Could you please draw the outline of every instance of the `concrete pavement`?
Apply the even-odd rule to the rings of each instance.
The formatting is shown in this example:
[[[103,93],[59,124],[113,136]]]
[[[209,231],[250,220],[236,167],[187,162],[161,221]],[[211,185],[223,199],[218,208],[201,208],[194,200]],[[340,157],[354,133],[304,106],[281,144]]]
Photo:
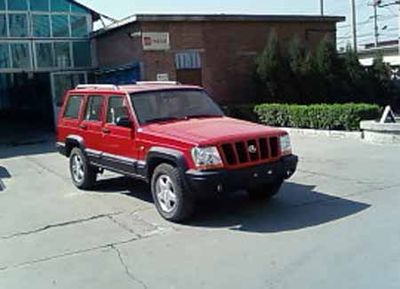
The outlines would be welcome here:
[[[0,147],[0,288],[10,289],[41,288],[116,288],[319,288],[399,288],[400,284],[400,193],[400,147],[365,144],[357,140],[299,136],[293,135],[294,150],[301,158],[299,171],[283,188],[281,194],[269,204],[251,202],[242,191],[227,198],[202,203],[194,220],[184,226],[166,222],[158,216],[145,184],[106,173],[93,192],[81,192],[74,188],[69,178],[66,159],[54,152],[51,144],[28,145],[11,148]]]

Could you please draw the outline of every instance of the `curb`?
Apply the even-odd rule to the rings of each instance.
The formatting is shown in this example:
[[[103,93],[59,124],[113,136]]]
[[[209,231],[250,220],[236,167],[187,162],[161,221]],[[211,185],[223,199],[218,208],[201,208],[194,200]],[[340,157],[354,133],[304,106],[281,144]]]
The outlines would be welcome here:
[[[352,139],[359,140],[363,139],[363,132],[359,131],[347,131],[327,130],[307,129],[282,127],[280,128],[284,130],[291,134],[295,134],[307,136],[323,136],[341,139]]]

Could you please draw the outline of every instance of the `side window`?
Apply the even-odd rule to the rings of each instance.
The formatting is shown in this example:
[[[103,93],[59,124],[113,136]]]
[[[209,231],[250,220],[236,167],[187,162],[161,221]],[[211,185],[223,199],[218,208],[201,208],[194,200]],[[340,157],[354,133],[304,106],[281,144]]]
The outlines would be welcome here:
[[[111,96],[113,97],[110,97],[108,102],[107,117],[107,123],[114,124],[116,124],[118,118],[121,117],[129,117],[128,109],[126,105],[123,97],[115,96]]]
[[[83,97],[81,96],[70,96],[65,110],[64,115],[65,118],[78,119],[79,117],[79,113]]]
[[[101,96],[89,96],[86,109],[84,120],[89,121],[101,121],[101,113],[103,101],[103,97]]]

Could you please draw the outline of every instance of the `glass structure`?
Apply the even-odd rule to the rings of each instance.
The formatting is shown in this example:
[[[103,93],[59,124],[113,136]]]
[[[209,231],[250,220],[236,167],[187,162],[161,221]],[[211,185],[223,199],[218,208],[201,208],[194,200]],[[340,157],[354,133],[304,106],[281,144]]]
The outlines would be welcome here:
[[[36,115],[42,115],[44,119],[53,122],[52,115],[56,116],[65,91],[79,84],[87,82],[88,74],[93,68],[91,46],[89,35],[93,28],[93,11],[72,0],[0,0],[0,116],[5,114],[14,115],[22,107],[30,109]],[[26,91],[26,94],[21,94],[20,91]]]
[[[91,11],[71,1],[65,0],[0,0],[0,72],[9,71],[28,70],[32,71],[49,69],[53,71],[71,69],[87,69],[92,67],[91,48],[89,34],[92,29],[92,22]]]

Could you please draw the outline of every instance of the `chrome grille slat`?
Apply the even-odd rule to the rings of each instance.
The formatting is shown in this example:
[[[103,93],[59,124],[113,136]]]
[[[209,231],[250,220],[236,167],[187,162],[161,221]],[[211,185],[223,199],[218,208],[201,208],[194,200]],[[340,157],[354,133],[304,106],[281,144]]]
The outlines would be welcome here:
[[[278,137],[261,137],[259,138],[255,138],[243,140],[238,141],[230,143],[230,142],[221,144],[220,149],[223,155],[223,158],[226,162],[228,166],[242,166],[248,164],[257,163],[278,157],[279,155],[279,148]],[[253,147],[257,148],[255,152],[250,152]]]

